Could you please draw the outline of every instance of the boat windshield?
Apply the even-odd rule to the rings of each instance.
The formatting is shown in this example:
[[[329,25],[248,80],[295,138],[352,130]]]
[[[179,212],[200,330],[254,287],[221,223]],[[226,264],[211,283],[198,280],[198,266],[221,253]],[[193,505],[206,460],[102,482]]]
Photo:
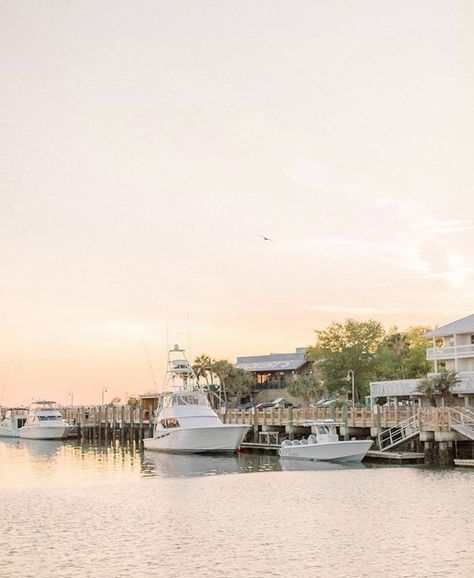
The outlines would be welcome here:
[[[328,425],[330,426],[319,426],[318,429],[318,433],[321,435],[326,435],[335,434],[337,433],[335,427],[332,425]]]
[[[206,393],[197,391],[193,392],[188,392],[185,391],[163,396],[162,407],[167,408],[165,407],[180,406],[191,405],[208,406],[210,405]]]

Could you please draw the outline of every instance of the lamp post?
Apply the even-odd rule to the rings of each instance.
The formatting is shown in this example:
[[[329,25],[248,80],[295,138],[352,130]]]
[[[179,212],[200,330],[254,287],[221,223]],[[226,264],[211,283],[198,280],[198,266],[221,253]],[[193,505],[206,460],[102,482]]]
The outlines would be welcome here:
[[[349,370],[347,374],[346,379],[347,381],[351,381],[352,387],[352,398],[353,406],[355,403],[355,387],[354,372],[353,370]]]
[[[104,393],[108,392],[106,387],[102,387],[102,407],[104,404]]]
[[[68,396],[70,397],[70,402],[71,408],[72,410],[74,405],[73,402],[73,392],[71,391],[72,392],[68,392]]]

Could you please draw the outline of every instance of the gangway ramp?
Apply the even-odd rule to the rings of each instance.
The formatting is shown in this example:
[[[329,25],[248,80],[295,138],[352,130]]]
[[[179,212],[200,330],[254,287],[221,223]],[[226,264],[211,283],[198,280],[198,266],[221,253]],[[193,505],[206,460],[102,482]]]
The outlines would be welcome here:
[[[384,452],[418,435],[419,435],[419,424],[417,415],[414,415],[409,418],[401,422],[397,425],[384,431],[378,435],[378,446],[380,451]]]
[[[451,429],[459,433],[468,439],[474,440],[474,412],[466,408],[460,409],[460,410],[452,408],[450,417],[451,421]]]

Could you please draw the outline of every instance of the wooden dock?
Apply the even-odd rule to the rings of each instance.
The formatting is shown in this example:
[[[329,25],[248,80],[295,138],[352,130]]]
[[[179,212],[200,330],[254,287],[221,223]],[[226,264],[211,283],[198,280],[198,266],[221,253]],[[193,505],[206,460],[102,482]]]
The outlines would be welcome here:
[[[242,442],[241,445],[242,450],[250,449],[251,450],[258,450],[263,451],[268,450],[273,452],[277,452],[280,448],[280,444],[272,444],[252,442]]]
[[[455,466],[460,467],[465,467],[474,468],[474,459],[455,459],[454,462]]]
[[[369,450],[366,456],[368,460],[382,461],[386,463],[417,463],[424,462],[425,454],[420,452],[393,452],[387,451]]]
[[[380,434],[390,432],[390,428],[397,428],[401,431],[408,431],[407,420],[416,423],[416,432],[407,439],[397,440],[396,448],[388,447],[383,451],[369,450],[368,459],[389,463],[418,463],[423,460],[428,464],[453,465],[453,458],[474,456],[474,441],[465,439],[453,429],[454,412],[461,413],[456,408],[423,408],[411,406],[400,408],[372,408],[368,407],[352,408],[325,408],[267,409],[244,411],[232,409],[220,414],[222,421],[229,424],[248,424],[251,428],[242,449],[276,452],[282,439],[297,439],[308,436],[314,423],[330,419],[341,423],[340,434],[344,439],[380,439]],[[101,441],[119,439],[123,443],[142,440],[153,435],[153,407],[108,405],[104,406],[62,408],[63,417],[76,428],[77,438]],[[471,467],[470,463],[462,463],[466,467]]]

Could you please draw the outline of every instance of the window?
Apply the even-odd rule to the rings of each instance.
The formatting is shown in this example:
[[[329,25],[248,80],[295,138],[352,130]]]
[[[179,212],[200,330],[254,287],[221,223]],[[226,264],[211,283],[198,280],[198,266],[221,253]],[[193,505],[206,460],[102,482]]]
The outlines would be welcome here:
[[[160,421],[161,425],[166,429],[178,427],[180,427],[180,425],[177,419],[175,418],[165,418]]]
[[[474,335],[471,335],[471,344],[474,344]]]

